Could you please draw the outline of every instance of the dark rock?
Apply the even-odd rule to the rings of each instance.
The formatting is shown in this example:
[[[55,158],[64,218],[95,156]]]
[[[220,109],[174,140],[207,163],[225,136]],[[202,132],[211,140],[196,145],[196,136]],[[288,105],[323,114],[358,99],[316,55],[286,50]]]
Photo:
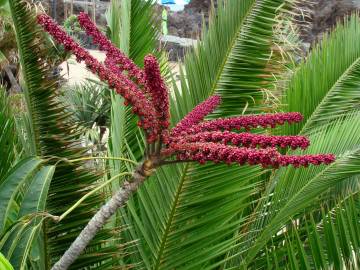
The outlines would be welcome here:
[[[321,40],[323,34],[327,32],[333,28],[338,21],[343,19],[347,15],[355,11],[360,8],[359,1],[357,0],[317,0],[310,4],[300,4],[300,6],[303,10],[305,14],[310,14],[306,17],[298,17],[299,21],[300,21],[301,37],[304,41],[312,44],[317,41]]]
[[[169,35],[161,37],[160,41],[162,48],[163,46],[168,53],[168,57],[170,61],[175,61],[182,60],[184,57],[186,52],[193,49],[196,45],[197,41],[192,39],[178,37],[176,36]]]

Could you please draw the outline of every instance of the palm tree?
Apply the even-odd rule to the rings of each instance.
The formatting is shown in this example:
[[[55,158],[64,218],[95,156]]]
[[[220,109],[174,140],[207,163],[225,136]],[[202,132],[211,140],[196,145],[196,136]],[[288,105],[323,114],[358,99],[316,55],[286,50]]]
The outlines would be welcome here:
[[[296,65],[281,54],[283,45],[274,31],[281,18],[287,17],[292,6],[290,1],[270,0],[230,0],[220,3],[208,29],[204,31],[201,44],[186,57],[181,74],[181,89],[175,85],[171,103],[171,113],[174,125],[196,105],[214,94],[220,95],[223,100],[221,105],[209,118],[274,111],[300,111],[306,120],[294,126],[284,126],[273,131],[277,134],[297,134],[309,136],[312,144],[304,153],[328,152],[337,154],[337,160],[331,166],[319,166],[299,169],[283,168],[275,171],[258,167],[187,163],[162,167],[141,186],[110,226],[123,226],[120,239],[101,245],[95,241],[84,256],[74,263],[74,270],[92,264],[103,269],[114,267],[116,262],[121,267],[130,266],[149,269],[283,269],[356,268],[360,241],[358,225],[359,201],[357,181],[360,169],[359,95],[359,64],[360,48],[356,45],[360,39],[360,22],[357,15],[350,16],[309,53],[304,61]],[[123,140],[117,155],[139,160],[145,140],[127,112],[112,115],[112,125],[118,125],[123,136],[118,137],[112,129],[112,140]],[[64,180],[75,178],[69,173],[74,167],[65,166],[56,169],[49,191],[47,211],[55,215],[66,211],[66,206],[59,208],[65,199],[75,202],[92,187],[77,195],[80,186],[73,183],[64,190]],[[62,228],[56,238],[52,233],[52,243],[46,242],[55,259],[63,252],[92,213],[85,211],[90,204],[83,205],[54,227]],[[24,71],[32,72],[24,76],[28,86],[44,90],[30,104],[41,105],[34,114],[36,108],[30,107],[34,120],[43,115],[47,123],[59,123],[57,109],[49,110],[48,94],[56,95],[55,89],[42,84],[30,84],[40,71],[35,64]],[[23,64],[37,62],[24,50],[33,44],[25,34],[32,29],[20,30],[33,24],[22,2],[12,1],[19,42]],[[120,258],[114,262],[107,257],[95,258],[94,254],[116,249]],[[33,139],[34,149],[38,149],[53,144],[43,139]],[[131,27],[132,21],[122,13],[123,25],[128,25],[128,33],[142,28]],[[51,134],[70,134],[51,126],[45,130]],[[131,169],[131,165],[119,165],[117,172]],[[54,150],[40,156],[59,156]],[[73,159],[80,155],[70,154],[64,158]],[[94,197],[93,207],[102,202]],[[107,240],[112,234],[100,233]],[[128,0],[122,7],[137,2]],[[80,220],[83,211],[89,215]],[[49,135],[32,133],[35,137]],[[64,177],[56,176],[58,169]],[[68,240],[60,244],[57,239]],[[64,149],[69,149],[71,145],[65,144]],[[289,149],[288,153],[298,152]],[[83,180],[77,183],[90,183]]]

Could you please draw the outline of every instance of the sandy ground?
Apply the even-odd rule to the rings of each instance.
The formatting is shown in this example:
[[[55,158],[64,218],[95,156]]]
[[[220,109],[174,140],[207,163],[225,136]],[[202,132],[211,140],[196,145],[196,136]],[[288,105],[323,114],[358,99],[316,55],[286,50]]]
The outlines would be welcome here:
[[[71,58],[67,61],[61,64],[62,71],[61,74],[67,81],[69,85],[80,84],[78,83],[84,82],[88,79],[94,80],[98,80],[97,76],[93,75],[90,71],[87,70],[85,64],[76,62],[75,57],[71,55]],[[93,56],[99,60],[102,61],[106,58],[104,53],[97,50],[88,50],[92,56]]]
[[[75,57],[71,55],[71,58],[67,61],[61,64],[62,71],[61,74],[62,75],[64,79],[66,79],[68,84],[71,85],[78,84],[84,82],[86,82],[88,79],[93,80],[99,80],[96,76],[86,69],[86,67],[84,63],[80,63],[76,62]],[[104,53],[97,50],[88,50],[92,56],[93,56],[100,61],[104,61],[105,59],[105,55]],[[170,65],[171,69],[175,74],[179,74],[179,68],[178,63],[175,62],[171,62]]]

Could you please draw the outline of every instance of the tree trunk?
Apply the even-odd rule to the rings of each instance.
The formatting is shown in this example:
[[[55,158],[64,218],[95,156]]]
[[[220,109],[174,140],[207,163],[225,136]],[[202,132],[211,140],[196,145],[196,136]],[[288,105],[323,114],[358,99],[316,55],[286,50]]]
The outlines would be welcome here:
[[[84,251],[86,247],[96,234],[105,224],[110,217],[115,213],[117,209],[125,205],[125,204],[131,196],[151,173],[151,167],[147,166],[146,160],[145,162],[139,165],[134,172],[131,180],[126,180],[122,185],[121,189],[104,205],[100,209],[91,219],[87,225],[56,264],[52,268],[52,270],[64,270],[68,268],[80,255]]]

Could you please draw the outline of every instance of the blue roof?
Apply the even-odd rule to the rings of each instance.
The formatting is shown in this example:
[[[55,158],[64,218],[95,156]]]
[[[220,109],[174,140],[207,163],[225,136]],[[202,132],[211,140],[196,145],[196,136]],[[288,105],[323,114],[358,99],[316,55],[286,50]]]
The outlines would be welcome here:
[[[175,0],[161,0],[161,4],[175,4]]]

